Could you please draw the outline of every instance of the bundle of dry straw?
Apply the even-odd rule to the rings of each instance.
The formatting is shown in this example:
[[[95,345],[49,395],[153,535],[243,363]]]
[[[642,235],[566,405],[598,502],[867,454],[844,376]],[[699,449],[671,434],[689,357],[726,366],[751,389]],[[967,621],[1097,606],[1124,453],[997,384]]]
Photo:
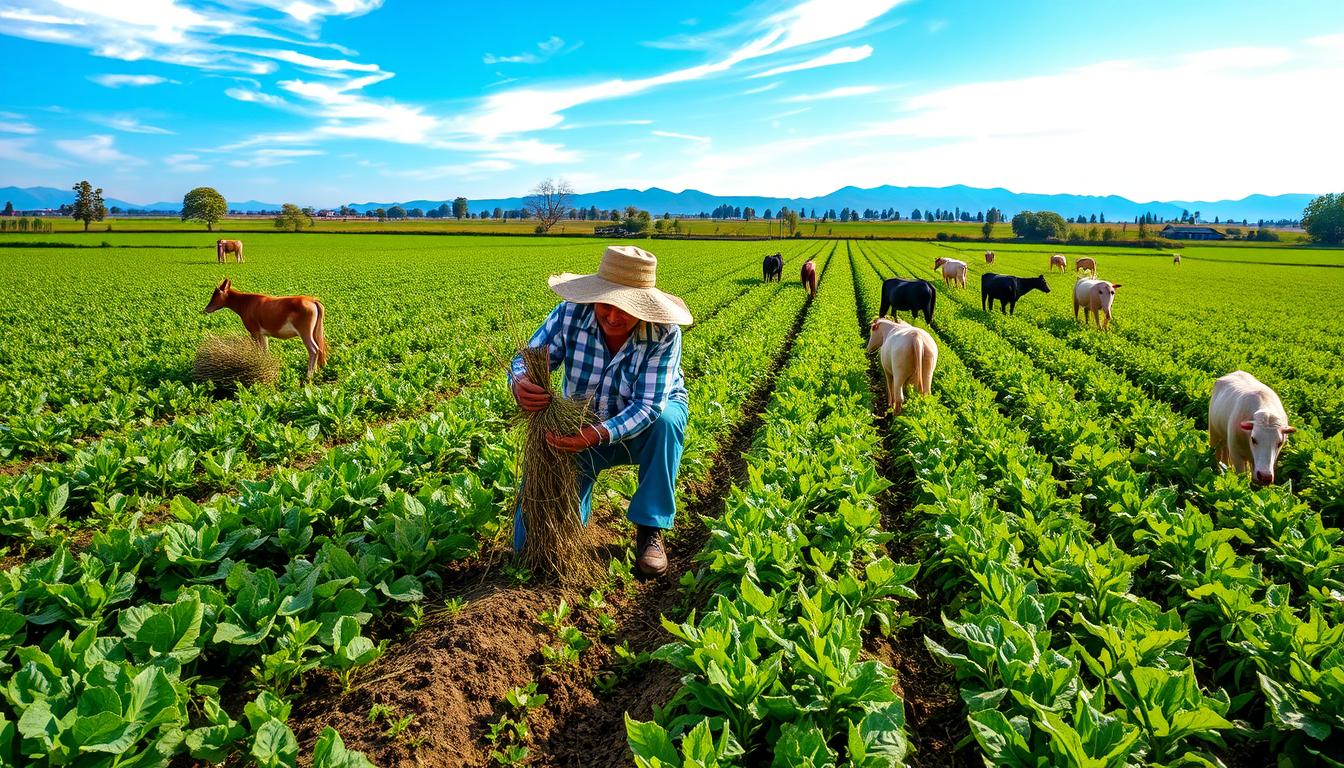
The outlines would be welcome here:
[[[209,335],[201,344],[194,359],[192,373],[195,380],[203,382],[212,382],[218,389],[227,390],[239,385],[250,385],[260,383],[273,383],[279,379],[280,367],[278,360],[267,351],[263,351],[249,335]]]
[[[521,349],[528,380],[552,393],[550,404],[542,411],[524,414],[526,423],[520,498],[525,539],[519,558],[520,564],[538,576],[555,579],[566,585],[591,584],[603,570],[582,520],[577,487],[578,472],[574,456],[554,449],[546,441],[547,431],[563,436],[573,435],[592,420],[588,401],[556,396],[551,385],[548,347],[538,346]]]

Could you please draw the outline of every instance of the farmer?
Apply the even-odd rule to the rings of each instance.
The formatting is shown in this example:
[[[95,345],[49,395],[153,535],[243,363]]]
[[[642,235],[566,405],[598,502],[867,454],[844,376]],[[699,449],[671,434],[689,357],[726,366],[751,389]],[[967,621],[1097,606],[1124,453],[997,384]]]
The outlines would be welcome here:
[[[586,524],[591,511],[592,488],[598,473],[611,466],[638,465],[638,486],[626,514],[637,527],[637,568],[645,576],[662,576],[668,564],[662,532],[672,529],[675,511],[675,488],[688,414],[688,399],[681,368],[681,326],[693,323],[684,301],[655,288],[656,257],[636,246],[608,246],[595,275],[551,275],[548,285],[563,299],[529,340],[529,346],[549,346],[551,370],[564,365],[564,396],[590,398],[600,423],[584,426],[576,435],[547,434],[547,441],[554,449],[575,454],[578,467],[582,520]],[[541,411],[549,404],[550,393],[526,379],[521,354],[513,359],[510,379],[513,393],[523,411]],[[514,549],[521,552],[524,536],[521,509],[516,512]]]

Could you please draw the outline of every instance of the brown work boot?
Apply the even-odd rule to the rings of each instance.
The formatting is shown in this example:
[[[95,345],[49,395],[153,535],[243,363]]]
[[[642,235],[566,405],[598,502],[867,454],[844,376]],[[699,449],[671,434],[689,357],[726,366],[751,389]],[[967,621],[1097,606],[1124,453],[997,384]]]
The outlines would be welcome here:
[[[658,528],[640,525],[637,529],[636,551],[637,559],[637,567],[640,573],[647,577],[662,577],[667,571],[668,561],[663,544],[663,530]]]

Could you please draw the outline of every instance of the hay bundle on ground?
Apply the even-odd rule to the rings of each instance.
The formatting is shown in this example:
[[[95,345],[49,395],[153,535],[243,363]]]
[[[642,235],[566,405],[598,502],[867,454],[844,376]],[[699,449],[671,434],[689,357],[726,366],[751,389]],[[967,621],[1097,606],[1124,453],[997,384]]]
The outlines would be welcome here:
[[[586,400],[574,400],[556,396],[552,389],[548,349],[542,346],[524,348],[521,352],[529,381],[553,393],[550,405],[543,411],[525,414],[526,428],[520,497],[523,524],[526,534],[519,561],[534,574],[555,579],[566,585],[589,584],[602,572],[603,565],[599,562],[581,517],[577,485],[578,470],[573,455],[557,451],[545,441],[547,431],[566,436],[575,434],[592,419]]]
[[[229,388],[260,383],[273,383],[279,379],[280,367],[278,360],[267,351],[260,349],[250,336],[242,335],[231,335],[225,336],[211,335],[204,340],[198,349],[193,365],[193,376],[197,381],[213,383],[217,388]]]

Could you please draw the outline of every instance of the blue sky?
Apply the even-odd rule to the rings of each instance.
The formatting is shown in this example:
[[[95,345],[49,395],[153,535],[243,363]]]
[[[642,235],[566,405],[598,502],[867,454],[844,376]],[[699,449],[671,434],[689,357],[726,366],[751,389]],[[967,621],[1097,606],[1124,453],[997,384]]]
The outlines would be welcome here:
[[[1334,192],[1344,174],[1338,83],[1344,82],[1344,2],[1045,2],[813,0],[760,3],[454,3],[363,0],[0,0],[0,54],[9,76],[0,94],[0,185],[67,187],[86,177],[111,196],[143,203],[178,199],[193,185],[215,185],[229,198],[314,204],[519,195],[545,177],[566,177],[581,192],[617,187],[695,188],[718,194],[817,195],[851,184],[1003,186],[1017,191],[1119,194],[1139,200],[1236,198],[1249,193]]]

